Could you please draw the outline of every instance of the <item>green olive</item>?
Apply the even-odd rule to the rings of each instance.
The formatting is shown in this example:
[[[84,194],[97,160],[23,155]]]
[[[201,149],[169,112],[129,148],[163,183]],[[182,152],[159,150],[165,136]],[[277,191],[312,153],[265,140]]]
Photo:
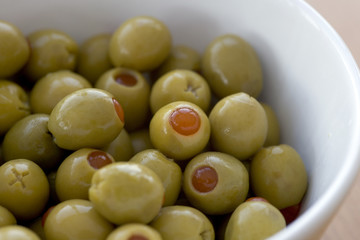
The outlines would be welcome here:
[[[177,45],[172,48],[170,53],[168,57],[166,59],[156,71],[157,76],[159,77],[170,71],[178,69],[185,69],[195,71],[199,71],[200,69],[200,54],[195,50],[190,47],[182,45]]]
[[[280,143],[280,128],[278,120],[276,115],[274,111],[270,105],[263,103],[261,103],[261,104],[265,111],[267,118],[268,126],[268,130],[266,139],[264,145],[264,147],[272,146],[277,145]]]
[[[166,58],[169,54],[171,49],[171,42],[172,40],[171,35],[166,25],[156,18],[145,16],[140,16],[129,19],[123,23],[121,25],[114,33],[110,41],[109,53],[111,61],[114,66],[130,68],[140,71],[145,71],[152,70],[159,66]]]
[[[134,151],[134,155],[135,154],[144,150],[154,148],[151,142],[149,131],[149,129],[148,128],[145,128],[132,132],[129,134]]]
[[[0,97],[1,95],[0,102],[0,136],[7,132],[16,122],[30,114],[30,109],[28,97],[26,93],[22,87],[16,83],[5,80],[0,80]]]
[[[132,157],[129,161],[130,162],[138,163],[144,165],[148,167],[156,173],[160,178],[164,187],[165,191],[165,200],[163,206],[173,205],[177,199],[180,192],[181,186],[182,172],[180,168],[176,163],[169,159],[159,151],[154,149],[149,149],[138,153]]]
[[[203,213],[196,209],[191,207],[185,206],[169,206],[161,209],[161,210],[157,217],[151,222],[150,226],[156,229],[161,235],[164,240],[182,240],[186,239],[199,240],[214,240],[215,238],[214,229],[211,223],[207,217]]]
[[[30,101],[31,107],[34,113],[43,113],[50,114],[53,109],[58,102],[64,97],[69,94],[77,90],[85,88],[90,88],[91,84],[87,80],[81,76],[68,70],[61,70],[56,72],[47,74],[47,75],[37,81],[33,87],[30,94]]]
[[[74,150],[86,147],[95,148],[101,148],[108,144],[116,138],[122,129],[124,124],[124,114],[120,104],[116,101],[112,95],[106,91],[98,89],[87,88],[87,89],[78,90],[64,97],[54,108],[50,115],[48,126],[50,132],[53,134],[55,143],[60,147],[65,149]]]
[[[160,179],[154,171],[143,165],[135,163],[117,162],[108,165],[100,169],[94,173],[89,191],[89,199],[94,205],[96,210],[107,219],[111,222],[118,225],[132,222],[143,223],[149,223],[158,213],[163,203],[164,195],[164,188]]]
[[[61,31],[55,30],[40,30],[30,34],[28,37],[31,49],[31,54],[29,59],[27,63],[24,68],[24,72],[29,79],[33,81],[36,81],[44,76],[48,73],[53,72],[60,70],[75,70],[76,60],[77,60],[78,48],[77,43],[67,34]]]
[[[60,201],[63,201],[71,199],[83,199],[88,200],[88,191],[90,187],[93,174],[100,168],[106,165],[114,162],[113,157],[107,153],[96,149],[87,148],[83,148],[76,151],[71,154],[62,162],[57,171],[55,182],[56,193]]]
[[[151,120],[149,128],[151,140],[154,146],[167,156],[176,160],[185,160],[190,158],[201,152],[206,146],[209,140],[210,134],[210,124],[207,115],[196,105],[192,103],[183,101],[176,101],[178,102],[169,103],[158,110]]]
[[[241,239],[248,240],[261,239],[265,239],[273,235],[286,227],[285,219],[279,210],[270,204],[266,202],[262,201],[251,201],[240,204],[232,214],[226,228],[225,235],[225,240],[237,240]]]
[[[207,152],[198,155],[191,160],[186,167],[184,173],[183,190],[191,204],[198,209],[207,214],[225,214],[234,211],[236,207],[246,199],[249,188],[249,178],[248,173],[244,165],[236,158],[230,155],[218,152]]]
[[[208,84],[204,78],[197,73],[190,70],[174,70],[167,73],[158,79],[152,87],[150,97],[150,105],[153,115],[159,109],[163,106],[169,103],[177,101],[186,101],[191,102],[197,105],[205,112],[209,109],[211,97],[211,93]]]
[[[211,111],[209,118],[211,126],[211,143],[215,150],[230,154],[241,160],[245,160],[254,154],[262,147],[266,139],[268,126],[267,123],[266,113],[260,103],[254,98],[245,93],[238,93],[226,97],[220,100]]]
[[[133,156],[134,152],[130,137],[126,130],[123,128],[118,136],[111,142],[107,145],[100,149],[108,153],[113,157],[115,161],[127,161]]]
[[[53,208],[45,219],[44,228],[45,235],[47,240],[70,240],[74,239],[79,240],[87,240],[91,239],[96,240],[105,240],[108,235],[114,229],[113,225],[101,216],[95,209],[92,203],[88,200],[76,199],[72,199],[60,203]]]
[[[3,148],[3,155],[6,162],[13,159],[22,158],[28,159],[33,161],[46,171],[56,168],[63,159],[64,155],[64,150],[58,147],[54,142],[51,134],[50,134],[48,129],[49,115],[45,114],[32,114],[18,121],[5,135],[2,148]]]
[[[227,34],[218,37],[212,41],[206,49],[202,59],[202,64],[201,69],[213,92],[220,98],[239,92],[244,92],[255,98],[258,97],[262,89],[263,81],[261,65],[256,53],[250,44],[238,36],[231,34]]]
[[[161,236],[156,230],[151,227],[147,225],[137,223],[134,223],[130,224],[126,224],[119,227],[114,230],[106,239],[107,240],[162,240]]]
[[[110,92],[121,105],[123,107],[125,118],[125,127],[128,131],[132,131],[140,128],[144,126],[148,116],[150,112],[149,103],[150,87],[149,85],[141,73],[134,70],[123,68],[115,68],[106,72],[102,75],[96,83],[95,87]]]
[[[9,240],[42,240],[36,234],[36,233],[29,229],[23,226],[18,225],[14,226],[16,225],[12,226],[8,226],[2,227],[0,229],[0,239]]]
[[[30,220],[39,216],[42,212],[49,198],[49,184],[46,175],[40,167],[32,161],[24,159],[13,159],[0,166],[0,189],[0,205],[1,205],[11,211],[18,220]]]
[[[0,206],[0,228],[9,225],[16,225],[17,223],[15,216],[6,208],[2,206]]]
[[[30,49],[28,44],[25,38],[22,33],[17,27],[10,23],[2,20],[0,20],[0,54],[1,52],[0,61],[0,78],[10,77],[16,74],[25,64],[28,60],[30,55]]]
[[[112,65],[108,53],[109,46],[111,34],[97,34],[88,39],[82,44],[80,48],[78,61],[77,68],[77,72],[94,84],[103,73],[112,68]]]
[[[305,166],[300,156],[295,149],[290,146],[285,144],[282,144],[277,146],[273,146],[261,149],[253,158],[251,162],[251,185],[255,194],[266,199],[272,204],[279,209],[281,209],[298,204],[302,200],[307,188],[307,174]]]

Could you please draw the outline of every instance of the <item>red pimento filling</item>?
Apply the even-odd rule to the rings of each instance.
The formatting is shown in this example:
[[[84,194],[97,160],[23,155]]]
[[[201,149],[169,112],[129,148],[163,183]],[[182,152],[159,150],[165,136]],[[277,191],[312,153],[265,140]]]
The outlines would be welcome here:
[[[188,107],[181,107],[176,109],[170,114],[169,121],[172,128],[179,134],[187,136],[195,134],[200,128],[201,122],[200,116],[199,115],[195,110]]]
[[[98,150],[96,151],[92,151],[94,152],[89,153],[87,159],[89,163],[93,168],[98,169],[113,162],[113,161],[106,152],[105,152]]]
[[[218,175],[215,169],[209,166],[201,166],[196,169],[193,173],[192,178],[192,184],[195,189],[199,192],[204,193],[212,191],[216,186],[218,182]]]

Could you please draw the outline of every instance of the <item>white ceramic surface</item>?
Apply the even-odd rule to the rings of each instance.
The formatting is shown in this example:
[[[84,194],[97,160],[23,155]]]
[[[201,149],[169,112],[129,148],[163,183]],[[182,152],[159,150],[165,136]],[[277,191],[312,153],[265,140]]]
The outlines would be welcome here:
[[[139,15],[151,15],[163,20],[169,27],[173,35],[174,43],[186,44],[202,51],[213,38],[223,33],[235,33],[249,41],[258,53],[264,70],[264,89],[261,99],[273,106],[280,119],[282,131],[282,142],[290,144],[297,149],[304,160],[309,174],[309,188],[304,202],[302,215],[286,229],[276,235],[271,239],[286,239],[293,240],[316,239],[332,216],[349,189],[359,168],[360,158],[360,79],[357,67],[349,51],[341,39],[323,18],[302,0],[189,0],[177,1],[155,0],[102,0],[64,0],[60,1],[50,0],[0,0],[0,18],[14,23],[25,33],[44,28],[54,28],[65,31],[80,42],[96,33],[113,31],[125,19]]]

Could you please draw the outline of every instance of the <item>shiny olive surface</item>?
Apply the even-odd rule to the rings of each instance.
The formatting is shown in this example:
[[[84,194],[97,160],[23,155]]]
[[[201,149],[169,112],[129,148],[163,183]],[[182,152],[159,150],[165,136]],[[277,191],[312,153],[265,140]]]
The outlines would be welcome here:
[[[90,201],[79,199],[74,199],[62,202],[55,206],[50,212],[45,220],[44,229],[45,235],[47,240],[90,240],[88,239],[97,240],[105,240],[108,235],[114,228],[112,224],[106,220],[95,210],[93,205]]]
[[[156,71],[157,76],[159,77],[168,72],[173,70],[180,69],[185,69],[195,71],[199,71],[200,69],[200,54],[195,50],[190,47],[182,45],[178,45],[173,47],[172,47],[171,51],[169,55],[166,59]]]
[[[121,25],[114,33],[110,41],[109,53],[111,61],[115,66],[131,68],[140,71],[152,70],[159,66],[166,58],[170,54],[172,38],[170,32],[165,24],[156,18],[145,16],[140,16],[129,19],[123,23]]]
[[[39,166],[30,160],[22,159],[15,159],[7,162],[0,166],[0,189],[0,205],[6,208],[13,213],[17,220],[30,220],[35,218],[41,214],[48,200],[49,194],[49,184],[46,175]]]
[[[88,191],[91,185],[91,180],[94,173],[100,168],[106,165],[114,162],[113,157],[109,154],[105,152],[95,149],[88,148],[84,148],[76,151],[71,154],[62,162],[57,171],[55,181],[55,187],[57,195],[60,201],[63,201],[71,199],[88,199]]]
[[[286,227],[285,219],[284,218],[279,210],[269,203],[262,201],[251,201],[240,204],[232,214],[226,228],[225,235],[225,240],[250,240],[265,239],[273,235]]]
[[[80,47],[77,68],[77,72],[94,84],[103,73],[112,68],[112,65],[109,56],[108,52],[111,34],[98,34],[91,37],[84,42]]]
[[[0,136],[7,132],[11,127],[13,125],[19,120],[30,114],[30,109],[28,96],[22,87],[16,83],[5,80],[0,80],[0,97],[1,95],[0,102]]]
[[[271,106],[267,104],[263,103],[261,103],[261,104],[265,111],[267,118],[268,126],[268,130],[266,139],[264,143],[264,147],[272,146],[280,144],[280,127],[277,116],[275,112]]]
[[[96,88],[103,89],[111,93],[115,98],[121,105],[124,111],[125,119],[125,127],[128,131],[132,131],[140,128],[144,126],[150,111],[149,105],[150,87],[149,85],[141,73],[137,71],[125,68],[113,68],[102,75],[98,80],[95,85]]]
[[[134,155],[134,151],[132,143],[129,135],[125,129],[123,128],[118,136],[111,142],[107,145],[100,149],[108,153],[113,157],[115,161],[127,161]]]
[[[141,224],[131,223],[133,224],[126,224],[119,227],[114,230],[106,239],[107,240],[162,240],[161,236],[156,230],[151,227],[147,225]]]
[[[4,226],[11,225],[16,225],[17,223],[17,221],[13,214],[6,208],[0,205],[0,228]]]
[[[148,128],[145,128],[132,132],[129,134],[134,151],[134,155],[135,154],[144,150],[154,148],[151,142],[149,131],[149,129]]]
[[[0,230],[0,239],[5,240],[40,240],[39,236],[36,235],[36,233],[29,229],[23,226],[17,225],[12,225],[14,226],[9,226],[1,227]]]
[[[143,165],[135,163],[117,162],[108,165],[95,172],[92,179],[92,183],[89,192],[89,199],[94,205],[96,210],[107,219],[111,222],[118,225],[132,222],[143,223],[149,223],[158,213],[163,203],[164,195],[164,188],[160,179],[154,171]]]
[[[207,115],[196,105],[192,103],[183,101],[178,101],[165,105],[156,112],[151,121],[149,126],[150,138],[153,145],[168,157],[178,160],[185,160],[190,158],[202,151],[206,146],[209,140],[210,134],[210,124]]]
[[[49,30],[41,30],[31,33],[27,38],[30,44],[31,50],[31,54],[29,59],[27,63],[24,68],[24,72],[29,79],[35,81],[46,75],[47,73],[54,72],[60,70],[75,70],[76,63],[78,51],[78,47],[76,42],[67,34],[58,30],[53,29]]]
[[[133,156],[129,161],[130,162],[138,163],[146,166],[153,170],[160,178],[162,182],[165,189],[165,200],[163,205],[166,206],[173,205],[177,199],[180,192],[181,186],[182,173],[181,169],[173,160],[169,159],[159,151],[155,149],[149,149],[140,152]]]
[[[161,235],[164,240],[182,240],[186,239],[197,240],[214,240],[215,238],[214,229],[211,223],[207,217],[203,213],[196,209],[192,207],[184,206],[169,206],[161,209],[161,210],[157,217],[151,222],[150,226],[156,229]]]
[[[29,159],[37,164],[45,171],[56,168],[63,159],[64,155],[64,150],[58,147],[54,142],[51,134],[50,134],[48,129],[49,115],[45,114],[32,114],[22,119],[15,124],[6,134],[3,141],[3,156],[6,161],[19,158]]]
[[[209,118],[211,126],[211,143],[215,150],[230,154],[241,160],[245,160],[254,154],[259,149],[263,146],[267,135],[267,128],[268,130],[266,113],[260,103],[254,98],[245,93],[238,93],[226,97],[220,100],[211,111]]]
[[[20,30],[14,25],[6,21],[0,20],[0,54],[1,52],[0,59],[0,78],[8,77],[12,76],[18,72],[25,64],[28,60],[30,55],[30,49],[28,44],[24,36]]]
[[[197,105],[206,113],[210,105],[211,95],[210,89],[205,79],[199,74],[193,71],[189,70],[174,70],[167,73],[158,79],[152,87],[150,97],[150,105],[152,113],[155,114],[157,110],[171,102],[180,101],[186,101],[191,102]]]
[[[68,70],[61,70],[56,72],[50,73],[45,76],[37,81],[33,87],[30,94],[30,101],[31,107],[33,112],[38,113],[43,113],[50,114],[53,109],[58,102],[67,95],[73,92],[85,88],[89,88],[93,86],[89,83],[86,79],[80,75]]]
[[[124,124],[123,113],[121,107],[111,94],[106,91],[98,89],[87,88],[85,89],[78,90],[64,97],[55,107],[50,115],[48,127],[50,132],[53,134],[55,143],[62,148],[72,150],[76,150],[84,147],[101,148],[108,144],[116,138],[122,129]]]
[[[198,209],[207,214],[224,214],[232,212],[236,207],[246,199],[249,188],[249,175],[244,165],[236,158],[230,155],[218,152],[207,152],[198,155],[191,160],[185,168],[183,182],[183,190],[191,204]]]
[[[232,34],[227,34],[218,37],[211,42],[206,49],[202,59],[202,64],[201,69],[213,92],[220,98],[239,92],[245,92],[254,97],[258,97],[261,92],[263,83],[263,79],[261,65],[256,53],[250,44],[240,37]]]
[[[261,149],[253,158],[251,162],[251,182],[252,188],[255,194],[268,200],[272,204],[279,209],[282,209],[297,204],[302,200],[307,188],[307,174],[304,163],[301,157],[294,148],[286,144],[282,144],[277,146],[273,146]]]

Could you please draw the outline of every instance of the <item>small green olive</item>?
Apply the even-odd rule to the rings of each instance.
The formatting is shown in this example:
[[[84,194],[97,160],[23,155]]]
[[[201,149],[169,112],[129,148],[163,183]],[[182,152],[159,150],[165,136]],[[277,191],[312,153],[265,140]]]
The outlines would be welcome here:
[[[87,88],[85,89],[78,90],[64,97],[55,107],[50,115],[48,126],[49,130],[54,137],[54,141],[59,147],[70,150],[75,150],[86,147],[95,148],[101,148],[108,144],[118,136],[124,125],[124,114],[120,104],[116,101],[112,95],[106,91],[98,89]]]
[[[89,191],[89,199],[94,205],[96,210],[107,219],[111,222],[118,225],[132,222],[139,223],[149,223],[158,213],[163,203],[164,195],[164,188],[160,179],[154,171],[143,165],[135,163],[121,162],[117,162],[108,165],[100,169],[94,173]]]
[[[94,84],[103,73],[112,68],[112,65],[108,53],[109,46],[111,34],[97,34],[88,39],[82,44],[80,48],[78,61],[77,68],[77,72]]]
[[[0,189],[0,205],[1,205],[11,211],[18,220],[30,220],[39,216],[42,212],[49,198],[49,184],[46,175],[40,167],[32,161],[24,159],[15,159],[7,162],[0,166]]]
[[[159,66],[166,58],[169,54],[171,49],[171,41],[172,41],[170,32],[165,24],[156,18],[145,16],[139,16],[127,20],[114,32],[110,42],[109,52],[110,58],[114,66],[134,69],[140,71],[145,71],[152,70]]]
[[[184,206],[169,206],[162,208],[160,212],[156,218],[151,222],[150,226],[156,229],[161,235],[164,240],[182,240],[186,239],[199,240],[214,240],[215,238],[214,228],[209,220],[203,213],[196,209],[192,207]]]
[[[84,78],[78,74],[72,72],[68,70],[61,70],[56,72],[50,73],[45,76],[37,81],[33,87],[30,94],[30,102],[33,113],[43,113],[50,114],[53,109],[58,102],[64,97],[69,94],[77,90],[85,88],[90,88],[91,84]]]
[[[17,27],[10,23],[5,21],[0,20],[0,54],[1,52],[0,59],[0,78],[9,77],[15,75],[25,64],[28,60],[30,55],[30,49],[26,39],[25,38],[22,33]]]
[[[255,194],[266,199],[272,204],[279,209],[281,209],[298,204],[302,200],[307,188],[307,174],[304,163],[302,159],[295,149],[290,146],[285,144],[282,144],[277,146],[273,146],[261,149],[253,158],[251,162],[251,185]]]
[[[207,152],[198,155],[191,160],[187,165],[184,172],[183,185],[183,189],[186,196],[192,205],[206,214],[226,214],[234,211],[236,207],[246,199],[249,188],[249,176],[247,170],[241,161],[230,155],[218,152]]]
[[[232,214],[226,228],[225,235],[225,240],[246,240],[265,239],[269,237],[278,232],[286,227],[286,223],[283,216],[279,210],[269,203],[262,201],[248,201],[240,204]]]
[[[261,65],[256,53],[250,44],[238,36],[231,34],[227,34],[218,37],[211,42],[205,51],[202,60],[202,65],[201,69],[213,92],[220,98],[239,92],[244,92],[255,98],[258,97],[262,89],[263,81]]]
[[[154,146],[167,156],[176,160],[185,160],[190,158],[201,152],[206,146],[210,137],[210,124],[207,115],[196,105],[192,103],[184,101],[176,101],[168,104],[159,109],[152,118],[149,128],[151,140]]]
[[[65,152],[54,143],[53,138],[48,129],[49,115],[45,114],[32,114],[18,121],[6,134],[3,141],[3,155],[6,162],[13,159],[24,158],[33,161],[41,167],[45,171],[55,169],[63,159]]]
[[[114,230],[106,239],[107,240],[163,240],[161,236],[156,230],[149,226],[144,224],[134,223],[130,224],[126,224],[119,227]]]
[[[209,118],[211,126],[211,143],[215,150],[218,151],[230,154],[241,160],[245,160],[255,154],[263,145],[266,139],[268,126],[267,123],[266,113],[260,103],[254,98],[245,93],[242,92],[228,96],[220,100],[214,107],[210,113]]]
[[[125,68],[114,68],[102,74],[96,83],[95,87],[101,89],[105,90],[112,94],[116,100],[120,103],[124,111],[125,119],[125,127],[128,131],[132,131],[140,128],[144,126],[150,114],[149,100],[150,92],[150,87],[148,83],[141,73],[137,71]]]
[[[77,43],[67,34],[61,31],[55,30],[40,30],[30,34],[28,37],[31,49],[31,54],[29,59],[27,63],[24,68],[24,72],[29,79],[33,81],[36,81],[44,76],[48,73],[53,72],[60,70],[75,70],[76,60],[77,60],[78,48]]]
[[[91,180],[94,173],[100,168],[106,165],[114,162],[113,157],[107,153],[96,149],[87,148],[83,148],[76,151],[71,154],[62,162],[57,171],[55,182],[56,193],[60,201],[63,201],[71,199],[83,199],[88,200],[88,191],[91,185]]]
[[[181,186],[182,172],[180,168],[176,163],[169,159],[159,151],[154,149],[149,149],[138,153],[132,157],[129,161],[130,162],[138,163],[146,166],[153,170],[160,178],[162,182],[165,189],[165,200],[163,206],[173,205],[177,199],[180,192]]]
[[[114,226],[98,213],[91,202],[87,200],[77,199],[73,199],[71,200],[63,201],[54,207],[49,213],[45,220],[44,227],[45,236],[47,240],[87,240],[91,239],[96,240],[105,240],[108,235],[113,230]]]
[[[159,109],[163,106],[169,103],[177,101],[186,101],[191,102],[197,105],[205,112],[209,109],[211,97],[211,93],[208,84],[204,78],[197,73],[190,70],[174,70],[167,73],[158,79],[152,87],[150,97],[150,105],[153,115]]]
[[[1,95],[0,102],[0,136],[7,132],[17,121],[29,115],[30,113],[30,109],[28,97],[26,93],[22,87],[16,83],[5,80],[0,80],[0,97]]]

